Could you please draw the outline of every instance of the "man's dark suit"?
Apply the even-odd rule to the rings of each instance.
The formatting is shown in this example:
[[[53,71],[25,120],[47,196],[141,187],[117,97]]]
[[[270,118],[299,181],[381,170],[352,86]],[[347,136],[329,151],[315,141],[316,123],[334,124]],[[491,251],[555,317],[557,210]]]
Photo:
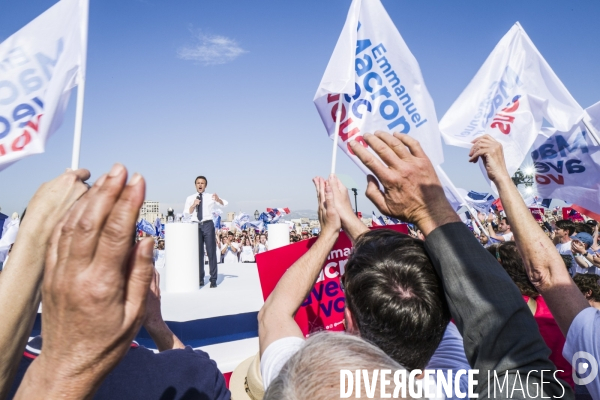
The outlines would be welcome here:
[[[511,392],[517,378],[516,389],[512,394],[513,398],[521,398],[542,397],[539,386],[542,379],[541,370],[545,370],[543,377],[543,395],[572,400],[575,396],[570,386],[561,380],[562,388],[552,376],[556,368],[549,358],[550,351],[541,337],[537,324],[515,284],[493,256],[481,246],[467,227],[461,221],[444,225],[436,229],[426,237],[425,247],[441,279],[452,316],[463,337],[466,356],[472,368],[479,370],[477,392],[480,398],[506,398],[506,385],[501,395],[497,384],[494,397],[494,370],[501,385],[508,370],[507,384]],[[519,372],[524,392],[520,390],[517,374]]]

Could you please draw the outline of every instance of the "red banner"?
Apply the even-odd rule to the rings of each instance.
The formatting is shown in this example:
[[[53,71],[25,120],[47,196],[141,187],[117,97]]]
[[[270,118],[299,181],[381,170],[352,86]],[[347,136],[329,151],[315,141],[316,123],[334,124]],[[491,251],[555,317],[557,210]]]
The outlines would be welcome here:
[[[296,314],[295,319],[303,333],[306,337],[313,332],[322,330],[343,331],[345,299],[341,286],[340,277],[344,272],[345,265],[352,250],[352,243],[343,231],[341,232],[337,241],[324,264],[317,280],[309,295],[303,303]],[[256,255],[256,261],[264,299],[266,300],[286,270],[294,264],[316,242],[316,238],[295,243]],[[406,224],[377,227],[370,229],[389,229],[408,234],[408,228]]]
[[[573,203],[572,208],[579,212],[579,213],[584,215],[589,218],[592,218],[597,221],[600,221],[600,214],[598,214],[582,207],[574,204]]]
[[[539,208],[535,207],[530,207],[529,209],[531,213],[536,221],[543,221],[543,218],[545,213],[545,209],[542,207]]]
[[[567,220],[567,219],[572,221],[575,222],[584,222],[584,220],[580,213],[576,210],[571,207],[563,207],[562,209],[563,219]]]

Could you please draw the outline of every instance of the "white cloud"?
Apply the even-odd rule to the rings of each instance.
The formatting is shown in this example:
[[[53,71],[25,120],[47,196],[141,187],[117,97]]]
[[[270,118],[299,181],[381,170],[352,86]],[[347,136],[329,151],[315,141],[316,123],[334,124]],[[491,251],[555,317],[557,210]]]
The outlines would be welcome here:
[[[240,47],[236,40],[218,35],[210,35],[192,31],[195,43],[181,47],[177,52],[178,58],[185,60],[191,60],[196,62],[205,66],[224,64],[232,61],[247,51]]]

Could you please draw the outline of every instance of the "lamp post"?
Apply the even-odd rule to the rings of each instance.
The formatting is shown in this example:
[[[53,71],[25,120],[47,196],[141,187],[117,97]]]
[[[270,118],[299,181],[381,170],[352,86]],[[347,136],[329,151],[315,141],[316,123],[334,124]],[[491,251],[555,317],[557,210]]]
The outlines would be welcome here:
[[[254,214],[255,220],[258,220],[259,214],[260,216],[258,209],[257,211],[256,209]]]
[[[350,189],[353,191],[355,199],[355,212],[356,216],[358,216],[357,201],[357,189],[355,188]]]

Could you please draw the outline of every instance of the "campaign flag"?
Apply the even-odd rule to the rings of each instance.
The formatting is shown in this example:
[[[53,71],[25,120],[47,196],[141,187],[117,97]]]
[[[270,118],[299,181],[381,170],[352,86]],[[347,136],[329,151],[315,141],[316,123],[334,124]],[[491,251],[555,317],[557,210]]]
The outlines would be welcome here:
[[[344,274],[347,261],[352,251],[352,242],[342,231],[323,266],[320,274],[312,289],[296,313],[294,319],[305,336],[315,332],[324,330],[339,331],[344,331],[344,318],[345,298],[339,277]],[[257,268],[264,300],[269,296],[283,275],[301,256],[305,254],[318,239],[312,238],[265,252],[256,255]],[[376,227],[370,229],[390,229],[401,233],[408,234],[407,224],[385,227]]]
[[[472,229],[476,234],[480,235],[481,233],[481,232],[476,223],[474,220],[471,220]]]
[[[260,232],[262,232],[264,229],[265,224],[264,223],[262,220],[259,220],[255,221],[249,221],[248,223],[251,227]]]
[[[291,213],[289,208],[285,207],[287,208],[268,208],[265,210],[269,213],[273,213],[276,215],[286,215]]]
[[[242,212],[241,212],[233,219],[233,225],[240,231],[246,228],[249,221],[250,223],[250,217],[249,215]]]
[[[350,150],[349,142],[353,140],[368,148],[362,136],[368,132],[373,133],[378,130],[407,134],[418,140],[435,166],[443,162],[443,152],[434,104],[426,88],[418,63],[379,0],[353,0],[345,23],[314,98],[314,102],[330,138],[339,135],[339,146],[366,174],[371,173]],[[343,95],[339,131],[335,132],[335,121],[340,95]]]
[[[584,222],[584,219],[582,215],[575,209],[571,207],[563,207],[562,210],[563,219],[567,219],[572,221],[575,222]]]
[[[580,214],[584,215],[597,221],[600,221],[600,214],[594,212],[590,210],[584,208],[575,204],[572,204],[572,208]]]
[[[463,189],[459,189],[460,192],[464,192],[463,198],[465,199],[466,205],[482,213],[487,215],[490,210],[495,199],[491,194],[487,193],[481,193],[473,191],[465,192],[467,191]]]
[[[144,219],[141,219],[138,224],[137,229],[149,235],[155,235],[155,228],[151,223]]]
[[[162,224],[160,218],[157,217],[154,223],[155,233],[154,235],[159,237],[162,231]]]
[[[258,220],[261,221],[266,225],[270,222],[270,215],[264,212],[262,212],[259,216]]]
[[[550,206],[552,199],[544,198],[546,199],[542,199],[541,203],[540,203],[542,207],[546,208],[550,208]]]
[[[221,227],[221,220],[222,210],[220,209],[214,209],[212,212],[212,217],[215,228],[220,229]]]
[[[540,207],[529,207],[529,209],[532,215],[536,221],[543,221],[543,218],[545,214],[544,208]]]
[[[395,218],[387,216],[387,225],[393,225],[400,224],[401,222],[401,221]]]
[[[492,209],[494,209],[498,212],[504,211],[502,203],[500,197],[492,202]]]
[[[5,228],[9,221],[10,221],[8,216],[0,212],[0,239],[2,238]]]
[[[372,226],[384,226],[386,225],[382,218],[381,217],[377,217],[373,211],[372,213]]]
[[[439,126],[445,141],[449,145],[470,148],[474,139],[487,133],[503,145],[506,164],[509,174],[513,175],[522,163],[541,129],[544,119],[559,131],[569,131],[583,116],[583,110],[571,95],[542,56],[519,23],[517,22],[500,41],[469,84],[442,118]]]
[[[447,199],[454,210],[454,211],[458,211],[462,206],[467,204],[465,197],[466,191],[463,189],[457,189],[440,165],[436,165],[435,169]]]
[[[600,146],[596,145],[587,128],[600,130],[600,126],[587,126],[582,123],[579,123],[565,132],[554,129],[544,128],[532,148],[531,155],[534,163],[536,190],[541,197],[548,198],[554,198],[578,205],[600,215],[600,161]],[[600,118],[600,102],[586,110],[588,114]]]
[[[284,208],[268,208],[266,209],[269,220],[269,223],[276,223],[283,216],[291,213],[288,207]]]
[[[0,44],[0,170],[29,155],[43,153],[47,139],[60,127],[72,89],[85,79],[86,34],[82,23],[87,16],[88,0],[61,0]]]
[[[0,239],[0,262],[4,262],[8,254],[9,250],[11,246],[15,241],[19,230],[20,224],[20,218],[15,218],[9,220],[5,218],[2,231],[2,236]]]

